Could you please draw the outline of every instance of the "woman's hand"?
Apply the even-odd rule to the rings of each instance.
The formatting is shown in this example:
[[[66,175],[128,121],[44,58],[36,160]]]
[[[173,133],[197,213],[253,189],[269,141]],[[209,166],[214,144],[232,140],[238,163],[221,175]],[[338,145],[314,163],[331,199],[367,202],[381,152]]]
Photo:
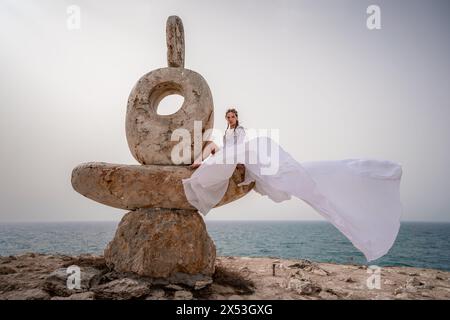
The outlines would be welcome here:
[[[192,169],[198,168],[202,163],[202,158],[201,156],[196,159],[194,161],[189,167]]]
[[[201,164],[202,163],[197,163],[196,162],[192,163],[189,167],[192,169],[195,169],[199,167]]]
[[[191,170],[192,169],[198,168],[201,164],[203,159],[206,159],[209,155],[210,154],[214,155],[217,151],[219,148],[214,142],[210,141],[211,142],[208,142],[201,154],[190,166]]]

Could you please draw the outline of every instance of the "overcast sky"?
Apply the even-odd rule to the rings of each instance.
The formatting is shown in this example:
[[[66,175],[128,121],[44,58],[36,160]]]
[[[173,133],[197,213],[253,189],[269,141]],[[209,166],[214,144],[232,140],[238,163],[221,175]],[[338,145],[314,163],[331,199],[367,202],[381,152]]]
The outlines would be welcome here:
[[[85,198],[73,190],[70,181],[72,169],[80,163],[94,161],[137,165],[129,150],[125,134],[126,102],[131,89],[140,77],[151,70],[167,66],[165,34],[166,18],[176,14],[183,20],[186,45],[186,68],[199,72],[207,81],[213,94],[216,128],[225,129],[224,111],[230,106],[238,107],[241,122],[245,127],[280,129],[280,144],[299,161],[328,160],[358,157],[370,157],[395,161],[403,166],[401,197],[404,208],[404,220],[450,221],[450,125],[450,1],[379,0],[277,1],[167,1],[120,1],[0,0],[0,148],[0,221],[118,220],[126,211],[109,207]],[[321,216],[298,198],[278,204],[253,192],[238,201],[211,211],[205,219],[297,219],[322,220]],[[375,3],[381,8],[381,30],[368,30],[366,8]],[[81,10],[81,29],[67,29],[68,5],[77,5]]]

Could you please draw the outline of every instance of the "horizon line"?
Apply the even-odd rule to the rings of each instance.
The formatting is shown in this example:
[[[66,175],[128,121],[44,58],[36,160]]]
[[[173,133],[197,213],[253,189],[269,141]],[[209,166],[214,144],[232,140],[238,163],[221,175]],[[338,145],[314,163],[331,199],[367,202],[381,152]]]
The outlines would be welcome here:
[[[271,222],[293,222],[291,221],[300,222],[319,222],[332,223],[326,220],[300,219],[204,219],[205,223],[208,222]],[[9,224],[32,223],[90,223],[107,222],[111,222],[120,223],[121,219],[117,220],[45,220],[41,221],[37,220],[10,221],[0,221],[0,224]],[[450,221],[434,220],[402,220],[399,222],[413,223],[450,223]]]

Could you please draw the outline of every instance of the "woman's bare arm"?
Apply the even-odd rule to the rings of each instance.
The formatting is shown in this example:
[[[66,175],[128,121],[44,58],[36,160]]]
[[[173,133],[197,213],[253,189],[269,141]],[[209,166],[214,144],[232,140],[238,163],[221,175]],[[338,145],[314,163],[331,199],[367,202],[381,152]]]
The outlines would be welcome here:
[[[210,154],[215,154],[219,147],[212,141],[208,141],[202,152],[202,154],[194,160],[193,164],[190,165],[191,168],[196,168],[200,166],[202,161],[207,158]]]

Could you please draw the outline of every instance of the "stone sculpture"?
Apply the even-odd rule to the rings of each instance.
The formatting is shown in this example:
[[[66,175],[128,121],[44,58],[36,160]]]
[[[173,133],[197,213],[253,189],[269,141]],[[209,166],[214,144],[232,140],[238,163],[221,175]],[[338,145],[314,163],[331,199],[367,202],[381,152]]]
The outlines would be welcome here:
[[[107,266],[119,272],[130,272],[172,283],[179,283],[196,286],[200,283],[211,283],[216,255],[215,243],[208,234],[202,215],[186,200],[181,179],[190,177],[193,172],[187,164],[175,165],[171,159],[171,150],[178,141],[172,141],[171,137],[174,130],[181,128],[188,130],[193,138],[194,132],[194,121],[201,121],[201,134],[214,127],[214,111],[212,95],[205,79],[194,71],[184,68],[184,31],[181,19],[176,16],[169,16],[166,26],[168,67],[154,70],[142,76],[132,90],[129,96],[126,117],[126,136],[131,153],[141,165],[114,164],[103,162],[91,162],[83,163],[74,168],[72,172],[71,182],[74,189],[85,197],[106,205],[131,211],[124,215],[119,225],[114,238],[107,246],[104,253]],[[254,183],[243,186],[237,185],[245,179],[245,167],[238,166],[231,177],[226,194],[217,206],[226,204],[242,197],[254,187]],[[158,115],[157,110],[159,102],[166,96],[175,93],[184,97],[184,102],[178,111],[170,115]],[[191,143],[191,164],[204,148],[195,148]]]

